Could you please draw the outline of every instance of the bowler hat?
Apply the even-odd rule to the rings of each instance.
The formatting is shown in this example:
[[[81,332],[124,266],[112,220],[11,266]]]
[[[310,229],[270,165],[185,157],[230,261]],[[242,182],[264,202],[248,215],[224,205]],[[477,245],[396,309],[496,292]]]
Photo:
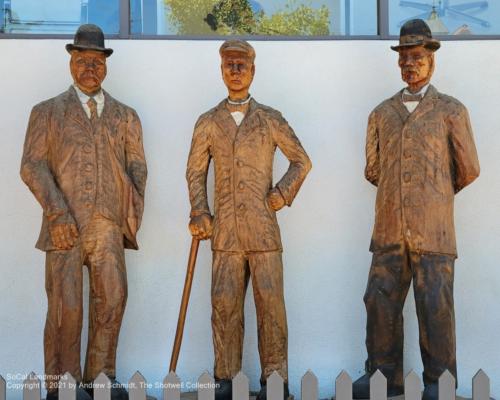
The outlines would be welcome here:
[[[391,46],[391,50],[398,51],[402,48],[422,45],[426,48],[432,51],[437,51],[440,47],[440,42],[432,37],[432,33],[431,30],[425,21],[421,19],[413,19],[408,21],[401,27],[399,45],[397,46]]]
[[[91,24],[84,24],[79,27],[74,37],[74,43],[65,45],[68,52],[75,50],[79,51],[84,50],[91,50],[103,52],[108,58],[113,52],[113,49],[105,48],[104,39],[104,34],[102,30],[97,25]]]
[[[242,53],[249,58],[253,60],[255,59],[255,50],[247,41],[239,39],[229,39],[224,42],[221,46],[219,52],[222,58],[226,52],[237,52]]]

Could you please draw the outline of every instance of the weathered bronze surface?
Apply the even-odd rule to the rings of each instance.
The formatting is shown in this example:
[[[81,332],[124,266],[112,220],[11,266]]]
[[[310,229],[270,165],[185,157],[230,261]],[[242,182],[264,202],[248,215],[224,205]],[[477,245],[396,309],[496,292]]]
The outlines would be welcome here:
[[[42,228],[36,247],[46,252],[46,288],[48,299],[48,308],[44,339],[46,384],[50,393],[57,388],[57,378],[69,371],[77,381],[92,382],[101,371],[114,379],[117,341],[127,296],[127,281],[123,247],[137,249],[136,234],[141,222],[147,171],[143,148],[141,125],[136,112],[100,89],[106,74],[106,58],[113,51],[104,48],[104,36],[98,27],[84,24],[77,33],[74,44],[67,45],[71,55],[70,69],[76,84],[58,96],[38,104],[32,110],[26,136],[21,168],[21,176],[43,208]],[[84,373],[82,378],[80,362],[80,340],[82,324],[82,265],[88,266],[90,280],[89,339]],[[89,97],[87,114],[82,102],[83,95]],[[96,98],[104,102],[100,115]]]
[[[283,290],[282,247],[276,212],[285,205],[291,205],[311,166],[311,162],[293,131],[279,112],[250,99],[249,90],[255,71],[254,61],[255,51],[246,41],[232,40],[224,43],[220,51],[222,58],[222,75],[229,92],[229,98],[201,116],[195,126],[187,168],[187,176],[191,205],[190,230],[194,237],[201,239],[211,238],[213,254],[212,293],[212,324],[215,355],[215,379],[232,379],[241,369],[244,324],[243,311],[244,298],[249,278],[252,278],[258,323],[259,350],[263,383],[274,369],[287,381],[287,329]],[[279,182],[273,186],[273,161],[276,148],[280,149],[290,161],[289,169]],[[215,166],[215,212],[212,220],[207,198],[207,171],[212,158]],[[238,113],[245,115],[238,127],[237,121]]]
[[[453,298],[453,278],[456,249],[453,215],[454,195],[474,180],[479,174],[479,165],[467,109],[457,100],[439,92],[429,83],[434,69],[434,52],[440,47],[422,20],[412,20],[402,27],[400,45],[392,48],[398,52],[402,78],[408,85],[407,89],[398,93],[375,108],[369,118],[366,143],[366,178],[377,187],[375,224],[370,249],[374,254],[364,300],[367,311],[367,340],[368,359],[366,365],[368,375],[379,369],[388,377],[389,390],[398,395],[403,388],[403,306],[412,278],[414,288],[420,335],[420,346],[424,367],[425,399],[435,398],[438,377],[447,369],[456,377],[455,334]],[[354,396],[358,398],[366,397],[366,376],[354,383]]]

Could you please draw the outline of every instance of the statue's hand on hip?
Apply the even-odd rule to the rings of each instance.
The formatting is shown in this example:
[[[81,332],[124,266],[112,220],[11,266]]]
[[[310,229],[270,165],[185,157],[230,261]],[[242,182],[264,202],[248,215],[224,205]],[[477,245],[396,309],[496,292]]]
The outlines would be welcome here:
[[[63,218],[67,221],[58,221],[59,219],[51,222],[49,226],[49,230],[51,237],[52,242],[57,249],[62,250],[70,250],[76,243],[79,237],[79,233],[77,227],[72,218]]]
[[[269,205],[274,211],[278,211],[283,208],[286,204],[285,200],[282,195],[278,188],[274,188],[272,189],[271,189],[267,195],[267,201]]]
[[[193,237],[200,240],[204,240],[208,239],[212,236],[213,226],[213,220],[211,215],[207,214],[202,214],[191,218],[189,225],[190,232]]]

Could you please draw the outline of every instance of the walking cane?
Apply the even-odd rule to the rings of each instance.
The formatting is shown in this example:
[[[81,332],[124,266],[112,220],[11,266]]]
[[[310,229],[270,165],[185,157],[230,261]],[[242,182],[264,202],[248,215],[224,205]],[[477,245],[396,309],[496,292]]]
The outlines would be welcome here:
[[[186,276],[177,325],[176,333],[170,363],[169,372],[175,372],[180,351],[182,341],[185,322],[192,284],[199,245],[199,239],[193,238],[191,244]]]

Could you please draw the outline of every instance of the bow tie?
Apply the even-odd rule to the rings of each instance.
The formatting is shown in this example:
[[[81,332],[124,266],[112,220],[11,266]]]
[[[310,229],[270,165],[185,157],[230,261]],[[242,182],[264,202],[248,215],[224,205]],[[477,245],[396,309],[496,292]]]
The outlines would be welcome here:
[[[422,100],[423,96],[422,94],[415,94],[403,93],[402,97],[402,101],[405,102],[419,102]]]

